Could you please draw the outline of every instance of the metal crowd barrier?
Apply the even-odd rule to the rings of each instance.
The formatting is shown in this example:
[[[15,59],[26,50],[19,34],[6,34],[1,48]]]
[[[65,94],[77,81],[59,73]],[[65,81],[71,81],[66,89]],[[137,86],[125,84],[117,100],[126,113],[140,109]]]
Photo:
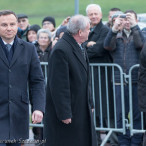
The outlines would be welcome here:
[[[96,115],[96,111],[95,109],[94,115],[95,127],[96,131],[107,131],[108,133],[106,137],[103,141],[101,145],[102,146],[104,146],[107,141],[113,132],[120,132],[124,134],[125,134],[126,131],[125,126],[125,120],[124,95],[124,74],[121,67],[119,65],[115,64],[98,64],[93,63],[91,64],[90,65],[91,69],[92,85],[92,95],[94,100],[94,104],[95,108],[97,108],[95,105],[95,91],[96,90],[98,90],[99,94],[99,95],[96,95],[97,96],[98,96],[100,105],[100,115],[99,119],[100,121],[100,125],[97,126]],[[117,118],[116,114],[117,110],[116,103],[115,86],[115,69],[119,71],[120,81],[121,95],[121,103],[124,103],[121,105],[122,109],[122,127],[124,128],[117,128]],[[111,119],[114,121],[114,125],[110,126],[111,124],[111,120],[109,110],[110,112],[109,101],[110,96],[108,92],[109,85],[108,82],[112,82],[113,99],[114,117]],[[103,107],[102,99],[105,98],[106,100],[107,116],[106,119],[103,118],[103,111],[102,113],[103,108],[102,105]],[[105,78],[105,87],[106,97],[103,97],[102,94],[102,89],[101,84],[103,81],[102,79],[101,81],[101,76],[104,76]],[[95,88],[95,80],[97,80],[98,78],[99,89]],[[107,125],[105,127],[104,124],[104,120],[108,120],[107,121]],[[110,76],[108,76],[109,72],[111,75],[111,79],[107,78]],[[110,69],[110,70],[108,69],[109,67]],[[101,72],[102,69],[102,74]],[[95,79],[96,77],[97,79]],[[102,78],[103,80],[103,77]]]
[[[122,69],[119,65],[115,64],[104,64],[100,63],[100,64],[95,63],[91,63],[90,65],[91,73],[92,96],[93,96],[94,104],[95,108],[96,107],[95,102],[95,98],[96,86],[98,85],[95,85],[95,72],[98,79],[98,83],[99,101],[100,108],[99,106],[100,112],[99,121],[100,125],[97,126],[96,114],[96,110],[94,110],[94,117],[95,127],[96,131],[104,131],[108,132],[106,136],[101,145],[102,146],[104,146],[110,137],[113,132],[120,132],[124,134],[126,133],[126,128],[129,128],[131,135],[131,136],[136,133],[142,133],[146,131],[144,129],[142,125],[142,129],[138,130],[133,128],[133,124],[132,101],[132,72],[135,68],[139,67],[139,65],[135,65],[130,68],[129,73],[128,75],[124,73]],[[117,114],[116,99],[115,91],[116,93],[115,85],[116,87],[115,74],[115,70],[119,72],[120,82],[121,96],[121,100],[122,106],[121,104],[122,112],[122,128],[117,128],[117,119],[116,112]],[[129,120],[125,118],[124,92],[124,84],[127,83],[128,83],[129,87],[129,97],[130,113],[129,111],[130,123]],[[104,124],[104,117],[103,113],[102,94],[102,83],[103,81],[101,77],[104,74],[105,79],[106,105],[107,116],[106,121],[106,127]],[[110,98],[111,98],[109,94],[109,82],[113,83],[112,84],[113,105],[114,112],[114,116],[112,119],[114,121],[114,125],[111,126],[111,113],[109,112],[110,110]],[[43,70],[46,83],[47,85],[47,67],[48,63],[42,62],[41,61],[41,65]],[[32,124],[30,121],[30,127],[43,127],[43,123],[39,124]],[[110,70],[111,76],[111,80],[109,80],[109,75],[108,77],[109,72]],[[143,113],[141,113],[142,123],[143,126]]]
[[[127,128],[128,129],[130,130],[131,137],[133,134],[140,133],[144,133],[145,131],[143,126],[144,122],[143,118],[143,114],[141,111],[141,122],[142,128],[140,129],[134,129],[133,124],[133,120],[132,93],[132,74],[133,70],[138,68],[139,66],[138,64],[131,67],[128,74],[125,74],[120,66],[116,64],[105,64],[99,63],[101,64],[93,63],[91,64],[90,65],[91,69],[92,85],[92,95],[94,100],[94,104],[95,108],[97,108],[95,104],[95,97],[99,99],[100,111],[100,115],[99,119],[100,121],[100,125],[97,125],[96,116],[96,111],[95,109],[94,115],[95,127],[96,131],[104,131],[108,132],[105,138],[102,142],[101,146],[104,146],[110,137],[113,132],[120,132],[124,134],[125,134]],[[117,110],[116,103],[116,97],[115,93],[116,91],[115,87],[117,84],[115,78],[115,69],[116,71],[119,70],[120,84],[118,80],[118,85],[120,85],[121,91],[121,96],[122,120],[122,128],[117,128],[117,118],[116,114]],[[108,92],[109,84],[107,83],[111,81],[112,83],[112,89],[114,114],[114,126],[111,126],[111,120],[113,120],[113,118],[110,117],[110,106],[109,102],[110,96]],[[128,119],[126,119],[125,114],[125,104],[124,89],[124,85],[128,85],[129,89],[129,115]],[[102,99],[105,98],[106,98],[106,107],[107,113],[106,111],[107,116],[106,118],[107,122],[105,126],[104,123],[103,111],[102,105],[103,107]],[[102,82],[104,82],[103,78],[100,76],[103,76],[104,73],[105,81],[105,87],[106,97],[103,97],[102,94]],[[94,78],[98,78],[98,84],[99,84],[98,89],[95,86],[95,80],[97,80],[97,79]],[[110,68],[111,74],[111,80],[108,79],[108,76],[109,72],[108,68]],[[97,95],[95,96],[96,91],[94,90],[98,90],[98,96]]]
[[[133,102],[132,97],[132,73],[135,69],[139,68],[139,64],[135,64],[137,65],[132,66],[129,71],[129,90],[130,88],[129,92],[130,90],[129,95],[130,110],[130,117],[131,121],[130,121],[129,125],[131,136],[132,136],[137,133],[144,133],[146,130],[144,130],[144,121],[143,112],[141,112],[141,129],[134,129],[133,126],[133,112],[132,111],[133,107],[132,100]]]

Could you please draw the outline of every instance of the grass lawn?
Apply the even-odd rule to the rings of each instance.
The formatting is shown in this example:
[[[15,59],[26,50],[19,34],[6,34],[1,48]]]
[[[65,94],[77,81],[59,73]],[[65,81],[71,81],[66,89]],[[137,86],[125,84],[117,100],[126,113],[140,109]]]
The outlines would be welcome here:
[[[28,15],[29,16],[30,24],[37,24],[41,25],[41,23],[42,19],[46,16],[51,16],[55,17],[57,26],[62,22],[65,17],[74,15],[75,8],[75,0],[1,0],[0,5],[0,9],[9,9],[14,11],[18,14],[19,13],[24,13]],[[86,15],[85,10],[87,5],[91,3],[95,3],[100,5],[102,9],[103,15],[103,20],[107,20],[108,12],[110,8],[117,7],[124,11],[128,9],[132,9],[136,11],[138,13],[146,13],[146,8],[145,10],[146,2],[146,1],[142,0],[79,0],[79,13],[85,15]]]

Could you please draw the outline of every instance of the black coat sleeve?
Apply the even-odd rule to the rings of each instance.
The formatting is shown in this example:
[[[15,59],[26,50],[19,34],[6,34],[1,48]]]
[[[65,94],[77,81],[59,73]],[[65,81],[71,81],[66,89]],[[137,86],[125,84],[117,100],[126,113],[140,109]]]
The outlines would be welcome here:
[[[112,30],[110,30],[107,35],[104,42],[104,47],[105,49],[110,51],[115,49],[116,47],[116,39],[117,33],[113,33]]]
[[[141,49],[143,47],[144,43],[144,36],[138,25],[137,25],[131,29],[133,34],[133,38],[134,44],[137,49]]]

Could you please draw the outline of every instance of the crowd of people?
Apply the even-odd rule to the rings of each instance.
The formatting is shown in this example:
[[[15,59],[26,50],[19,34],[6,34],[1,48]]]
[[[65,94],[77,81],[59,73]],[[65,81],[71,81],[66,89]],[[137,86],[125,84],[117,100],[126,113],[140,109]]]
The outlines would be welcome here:
[[[46,139],[45,146],[94,146],[101,145],[100,131],[95,131],[93,119],[93,112],[96,111],[96,126],[100,128],[100,94],[102,94],[102,109],[105,126],[108,123],[107,116],[106,82],[105,69],[101,67],[101,91],[99,91],[98,67],[94,67],[95,99],[95,108],[93,103],[93,99],[91,91],[91,79],[89,63],[115,63],[121,66],[125,74],[128,74],[130,67],[140,63],[139,77],[136,69],[132,76],[133,119],[134,129],[142,129],[140,114],[141,111],[146,112],[146,101],[143,96],[145,92],[142,86],[146,86],[145,78],[146,74],[145,60],[146,56],[145,51],[146,45],[144,45],[146,37],[146,28],[141,30],[138,25],[137,16],[135,10],[127,10],[123,12],[118,8],[114,8],[110,9],[107,23],[103,25],[102,18],[102,8],[97,4],[89,4],[86,8],[86,16],[81,15],[77,15],[65,18],[62,23],[57,28],[55,18],[51,16],[46,16],[42,21],[42,26],[35,24],[30,25],[28,16],[25,14],[19,14],[17,15],[13,12],[8,10],[0,11],[0,67],[1,71],[0,76],[0,83],[4,85],[0,90],[0,113],[0,132],[0,140],[16,140],[16,143],[0,143],[0,146],[20,146],[19,139],[28,139],[28,122],[29,124],[28,108],[29,102],[27,88],[29,84],[29,90],[30,102],[32,106],[32,120],[34,124],[39,123],[44,119],[44,128],[33,127],[34,138],[41,140]],[[119,72],[115,69],[115,91],[117,111],[116,115],[114,115],[112,80],[112,73],[110,69],[108,71],[108,87],[110,114],[110,126],[114,128],[114,116],[117,116],[117,128],[122,128],[122,119],[121,86]],[[126,134],[113,132],[109,139],[110,146],[142,146],[143,140],[143,134],[139,133],[130,136],[130,132],[127,128]],[[125,116],[128,120],[129,108],[129,87],[128,83],[124,82],[125,112]],[[43,75],[44,71],[40,66],[40,62],[48,62],[47,78],[48,78],[47,87],[45,84]]]

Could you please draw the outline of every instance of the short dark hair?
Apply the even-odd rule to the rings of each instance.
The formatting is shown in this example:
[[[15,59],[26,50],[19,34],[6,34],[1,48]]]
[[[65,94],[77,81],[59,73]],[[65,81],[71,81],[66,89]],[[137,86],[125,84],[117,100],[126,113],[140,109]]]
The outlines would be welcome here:
[[[127,14],[125,13],[130,13],[134,14],[136,19],[137,19],[137,15],[135,11],[133,10],[127,10],[123,13]]]
[[[29,17],[25,14],[17,14],[17,18],[20,19],[24,18],[28,18]]]
[[[110,11],[122,11],[118,8],[111,8]]]
[[[18,19],[15,13],[16,12],[14,12],[10,10],[1,10],[0,12],[0,16],[13,14],[16,18],[17,19]]]

